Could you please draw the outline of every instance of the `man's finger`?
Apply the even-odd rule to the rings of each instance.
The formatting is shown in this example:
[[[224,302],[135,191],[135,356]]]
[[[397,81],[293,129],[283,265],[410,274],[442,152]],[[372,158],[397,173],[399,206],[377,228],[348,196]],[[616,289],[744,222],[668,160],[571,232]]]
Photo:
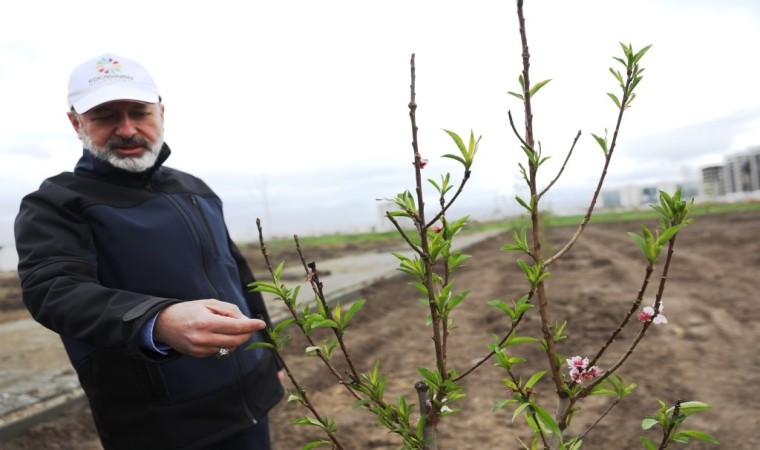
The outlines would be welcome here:
[[[215,314],[228,317],[235,318],[247,318],[240,310],[236,305],[230,303],[219,301],[208,301],[205,305],[208,310]]]

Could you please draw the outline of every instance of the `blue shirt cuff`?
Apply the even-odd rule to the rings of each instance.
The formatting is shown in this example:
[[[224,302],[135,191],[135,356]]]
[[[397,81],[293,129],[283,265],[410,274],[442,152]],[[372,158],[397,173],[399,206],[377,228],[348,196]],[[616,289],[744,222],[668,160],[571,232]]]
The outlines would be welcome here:
[[[171,347],[163,343],[154,341],[153,336],[154,325],[157,319],[158,313],[157,313],[143,326],[140,335],[140,344],[144,349],[162,354],[163,355],[167,355]]]

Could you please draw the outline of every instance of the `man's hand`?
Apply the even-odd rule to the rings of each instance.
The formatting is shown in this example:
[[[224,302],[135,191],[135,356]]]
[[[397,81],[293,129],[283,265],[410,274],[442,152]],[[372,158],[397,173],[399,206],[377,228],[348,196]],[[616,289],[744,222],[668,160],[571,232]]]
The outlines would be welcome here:
[[[253,333],[266,327],[265,321],[255,319],[251,319],[242,314],[238,307],[233,304],[213,299],[205,299],[178,303],[168,306],[159,313],[154,326],[154,340],[168,345],[178,352],[197,357],[206,357],[214,355],[223,347],[232,351],[238,346],[248,341]]]

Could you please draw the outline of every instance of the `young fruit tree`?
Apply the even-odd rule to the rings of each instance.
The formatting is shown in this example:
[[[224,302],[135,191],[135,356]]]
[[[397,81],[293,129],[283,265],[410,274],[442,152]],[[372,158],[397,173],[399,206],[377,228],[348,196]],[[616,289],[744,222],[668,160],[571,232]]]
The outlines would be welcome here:
[[[638,49],[624,43],[610,70],[617,85],[616,92],[607,94],[616,109],[613,133],[591,134],[594,144],[600,147],[603,166],[585,215],[572,237],[556,251],[548,252],[543,245],[542,200],[563,173],[583,133],[577,132],[560,168],[547,185],[540,185],[537,175],[548,157],[542,153],[541,143],[534,134],[532,100],[550,80],[532,82],[523,0],[517,0],[517,16],[522,49],[518,91],[508,93],[522,101],[525,127],[519,131],[510,111],[508,120],[525,160],[517,167],[529,195],[515,198],[528,218],[528,225],[512,229],[512,241],[501,248],[520,255],[514,270],[524,273],[525,287],[519,294],[506,292],[507,300],[490,300],[494,315],[501,315],[504,330],[483,345],[483,355],[468,367],[455,366],[446,358],[450,340],[456,337],[452,314],[471,294],[455,285],[455,273],[466,263],[477,264],[451,244],[467,225],[468,217],[450,218],[448,213],[470,178],[481,139],[471,131],[464,139],[454,131],[444,130],[452,140],[457,151],[442,156],[461,163],[462,175],[457,183],[449,173],[423,183],[423,173],[428,161],[418,149],[415,56],[411,56],[410,111],[415,189],[405,190],[390,200],[395,207],[386,215],[410,250],[410,255],[395,253],[401,271],[409,276],[426,303],[429,317],[420,320],[432,333],[433,366],[416,368],[421,379],[408,389],[415,399],[402,396],[392,402],[384,396],[390,373],[384,373],[379,359],[370,369],[355,366],[346,339],[352,319],[366,302],[360,299],[346,305],[328,303],[316,264],[306,262],[297,235],[294,240],[315,301],[298,302],[299,286],[290,289],[282,282],[283,262],[275,267],[270,263],[260,221],[257,221],[262,251],[272,280],[252,282],[251,289],[275,295],[292,315],[268,331],[268,341],[254,344],[270,348],[277,355],[292,385],[288,400],[304,406],[309,413],[294,423],[319,428],[325,437],[304,444],[303,450],[324,446],[343,450],[336,422],[321,413],[281,354],[294,329],[307,339],[306,355],[315,357],[354,400],[354,406],[376,416],[377,424],[398,436],[400,449],[439,449],[439,429],[446,426],[448,416],[458,413],[457,400],[466,395],[463,380],[488,363],[501,369],[504,391],[495,394],[493,409],[510,408],[513,421],[523,421],[533,440],[519,443],[526,449],[581,449],[585,437],[637,386],[624,380],[618,372],[653,326],[665,326],[665,290],[678,233],[692,221],[689,216],[693,202],[682,199],[680,190],[670,194],[661,191],[658,204],[653,206],[660,216],[660,226],[653,231],[645,227],[631,237],[642,253],[640,285],[630,304],[616,313],[620,319],[593,354],[582,355],[562,345],[570,330],[565,321],[554,318],[553,307],[557,301],[547,287],[551,266],[566,254],[581,237],[593,213],[617,145],[623,119],[636,98],[636,88],[643,79],[641,61],[651,46]],[[678,400],[672,407],[661,401],[659,410],[642,421],[643,430],[659,429],[657,437],[651,430],[640,440],[645,449],[666,449],[672,442],[685,443],[695,439],[718,444],[714,438],[702,432],[682,427],[689,416],[710,407],[705,403]],[[608,396],[608,407],[589,422],[591,426],[580,432],[569,433],[569,428],[588,396]],[[520,348],[536,346],[543,354],[544,371],[526,370]],[[538,329],[529,328],[523,319],[530,314],[538,314]],[[619,341],[625,328],[632,329],[633,338],[621,345]],[[436,207],[426,205],[426,188],[435,194]]]

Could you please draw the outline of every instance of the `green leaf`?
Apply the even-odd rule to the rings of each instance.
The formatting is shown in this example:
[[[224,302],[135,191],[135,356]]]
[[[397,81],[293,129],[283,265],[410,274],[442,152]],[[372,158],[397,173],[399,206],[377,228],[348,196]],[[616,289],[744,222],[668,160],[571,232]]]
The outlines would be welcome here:
[[[652,418],[646,418],[642,421],[641,427],[645,430],[652,428],[653,426],[658,424],[659,422],[656,420]]]
[[[715,444],[720,444],[715,438],[708,434],[700,431],[694,430],[682,430],[677,433],[676,436],[682,435],[687,437],[704,441],[709,442]]]
[[[350,319],[363,307],[366,302],[366,299],[361,299],[352,303],[348,311],[344,315],[343,324],[347,324]]]
[[[508,315],[511,319],[515,319],[515,313],[512,308],[508,304],[502,300],[495,299],[487,302],[487,305],[494,307],[499,309]]]
[[[596,134],[591,133],[594,139],[595,139],[605,155],[609,152],[608,151],[606,139],[596,135]]]
[[[452,269],[458,267],[464,262],[472,257],[471,256],[471,255],[462,254],[458,252],[454,254],[448,259],[448,262],[451,270]]]
[[[626,108],[630,107],[630,105],[636,97],[636,95],[635,93],[631,93],[625,105]]]
[[[500,409],[509,404],[514,403],[517,401],[513,399],[505,399],[507,400],[502,400],[496,403],[492,411],[496,411]]]
[[[645,53],[650,49],[652,45],[648,45],[643,48],[636,53],[633,58],[634,62],[638,62]]]
[[[507,93],[521,100],[522,102],[524,99],[524,98],[522,94],[517,93],[510,91]]]
[[[509,345],[512,345],[524,343],[531,343],[538,342],[538,339],[533,337],[527,336],[514,336],[509,339],[508,342]]]
[[[526,388],[530,388],[537,382],[545,375],[546,371],[541,371],[532,375],[526,383],[524,387]]]
[[[387,212],[387,214],[392,217],[410,217],[412,216],[408,213],[404,211],[391,211]]]
[[[615,77],[622,86],[623,84],[623,80],[622,76],[619,71],[612,69],[614,68],[609,68],[610,71]]]
[[[610,93],[606,94],[610,97],[618,108],[621,108],[621,104],[619,100],[615,94]]]
[[[462,154],[464,155],[468,152],[462,140],[457,133],[453,132],[454,131],[446,130],[444,128],[443,132],[444,131],[452,138]]]
[[[254,282],[248,285],[251,287],[253,292],[264,292],[273,294],[279,296],[280,290],[276,287],[274,285],[263,282]]]
[[[529,212],[533,211],[532,210],[532,208],[522,199],[518,196],[516,194],[515,198],[518,203],[522,206]]]
[[[677,225],[672,226],[665,230],[664,230],[662,235],[658,237],[657,241],[657,245],[663,245],[667,242],[673,237],[683,228],[688,224],[682,223]]]
[[[636,234],[632,232],[631,232],[626,233],[630,236],[641,250],[644,255],[647,256],[648,252],[648,248],[646,243],[644,239]]]
[[[319,328],[328,328],[326,327],[338,329],[338,324],[333,320],[324,319],[322,320],[315,320],[310,324],[312,329]]]
[[[512,421],[514,424],[515,419],[531,404],[528,402],[524,402],[526,403],[523,403],[515,409],[515,410],[512,417]]]
[[[709,404],[697,401],[690,401],[681,403],[680,407],[680,411],[682,414],[689,415],[698,412],[704,411],[710,408]],[[672,413],[673,409],[672,406],[668,411],[668,413]]]
[[[277,324],[273,330],[275,334],[279,334],[282,330],[294,323],[297,321],[293,318],[289,318],[283,320]]]
[[[465,160],[461,157],[456,155],[450,154],[443,154],[442,157],[456,160],[457,161],[464,165],[466,165],[467,164]]]
[[[438,374],[431,371],[423,367],[417,367],[418,372],[432,388],[436,388],[440,385],[439,378]]]
[[[245,350],[251,350],[257,348],[273,348],[273,344],[266,342],[254,342],[246,346]]]
[[[536,405],[535,407],[535,411],[538,418],[555,436],[561,436],[561,431],[557,424],[548,412],[542,408]]]
[[[315,426],[325,430],[325,426],[321,422],[316,419],[309,417],[300,417],[302,418],[295,419],[292,423],[292,424],[297,425],[306,425]]]
[[[333,444],[329,441],[325,440],[321,440],[317,441],[312,441],[308,443],[302,447],[302,450],[311,450],[317,447],[324,445],[329,445]]]
[[[443,129],[454,141],[460,152],[461,156],[450,154],[442,155],[444,157],[456,160],[463,164],[466,170],[469,170],[473,162],[473,159],[478,149],[478,145],[480,141],[480,137],[476,140],[472,131],[471,130],[468,146],[466,146],[458,134],[452,131]]]
[[[647,450],[657,450],[657,448],[653,442],[649,439],[645,437],[641,436],[643,437],[640,437],[641,442],[643,443]]]
[[[535,94],[535,93],[549,82],[551,81],[551,79],[547,79],[537,83],[530,89],[529,96],[532,98]]]

